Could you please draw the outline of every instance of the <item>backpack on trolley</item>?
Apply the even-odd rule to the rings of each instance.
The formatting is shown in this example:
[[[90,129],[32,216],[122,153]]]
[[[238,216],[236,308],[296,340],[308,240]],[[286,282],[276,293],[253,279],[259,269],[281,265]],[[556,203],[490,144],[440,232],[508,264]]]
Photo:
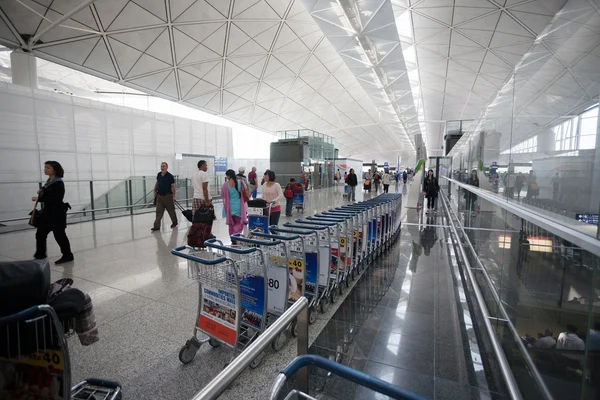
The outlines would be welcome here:
[[[71,365],[66,337],[72,333],[73,321],[65,320],[65,312],[71,308],[66,303],[62,304],[63,312],[58,313],[60,306],[56,309],[47,303],[53,293],[56,299],[65,294],[76,293],[73,288],[61,294],[52,291],[53,287],[50,283],[50,268],[47,260],[32,260],[26,261],[0,263],[0,378],[0,398],[14,399],[18,398],[68,400],[99,398],[110,400],[121,399],[121,389],[118,383],[89,378],[71,387]]]
[[[197,210],[193,217],[192,225],[188,232],[187,241],[189,246],[200,248],[204,248],[206,240],[213,238],[212,231],[213,222],[216,218],[213,205],[207,207],[203,206]]]

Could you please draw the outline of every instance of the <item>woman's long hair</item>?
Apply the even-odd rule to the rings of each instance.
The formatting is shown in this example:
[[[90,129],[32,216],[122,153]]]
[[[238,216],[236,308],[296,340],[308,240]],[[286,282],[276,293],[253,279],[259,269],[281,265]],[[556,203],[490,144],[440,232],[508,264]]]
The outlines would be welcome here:
[[[239,194],[240,193],[239,182],[236,175],[235,171],[231,169],[230,169],[226,171],[226,177],[231,178],[229,179],[234,179],[236,183],[235,186],[235,187]]]
[[[43,164],[48,165],[50,165],[53,169],[56,177],[63,178],[64,176],[64,170],[60,163],[56,161],[47,161]],[[48,181],[50,181],[50,177],[49,176]]]

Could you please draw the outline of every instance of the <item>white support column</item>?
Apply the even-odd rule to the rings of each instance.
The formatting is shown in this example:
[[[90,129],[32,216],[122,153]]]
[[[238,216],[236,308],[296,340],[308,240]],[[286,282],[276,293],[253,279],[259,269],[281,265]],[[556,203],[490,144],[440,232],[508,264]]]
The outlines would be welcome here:
[[[33,54],[19,50],[14,50],[11,54],[11,66],[12,80],[13,84],[17,84],[35,89],[38,87],[37,60]]]

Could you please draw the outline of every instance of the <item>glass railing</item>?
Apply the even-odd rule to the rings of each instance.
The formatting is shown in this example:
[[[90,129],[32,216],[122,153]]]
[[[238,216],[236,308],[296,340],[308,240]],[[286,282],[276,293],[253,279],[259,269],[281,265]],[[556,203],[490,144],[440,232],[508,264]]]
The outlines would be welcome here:
[[[543,228],[537,214],[518,215],[505,204],[491,202],[480,196],[472,198],[474,192],[453,183],[450,187],[450,205],[463,233],[461,238],[475,277],[481,289],[505,354],[524,399],[545,398],[542,388],[536,382],[537,373],[552,398],[595,399],[600,393],[600,260],[598,251],[573,239],[573,233],[565,229],[561,234],[561,225],[557,223],[552,230]]]
[[[154,199],[153,192],[156,176],[148,177],[132,177],[122,180],[103,180],[73,181],[65,180],[65,202],[70,204],[71,208],[68,214],[68,223],[74,223],[154,211]],[[31,200],[43,183],[31,181],[32,182],[0,182],[0,189],[3,194],[3,201],[0,207],[0,233],[31,228],[28,224],[29,216],[34,204]],[[186,207],[190,207],[194,192],[191,178],[176,177],[176,198]],[[220,190],[225,178],[219,177],[214,177],[209,185],[209,190],[213,199],[218,201],[220,197]]]

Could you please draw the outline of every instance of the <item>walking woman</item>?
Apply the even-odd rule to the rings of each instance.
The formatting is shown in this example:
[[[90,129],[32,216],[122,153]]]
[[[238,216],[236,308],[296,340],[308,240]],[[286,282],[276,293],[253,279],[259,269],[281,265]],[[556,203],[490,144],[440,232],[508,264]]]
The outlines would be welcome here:
[[[424,192],[426,197],[428,201],[428,209],[426,213],[429,214],[429,212],[434,210],[435,206],[435,201],[438,195],[439,189],[439,185],[437,180],[434,176],[433,170],[430,169],[424,183]]]
[[[268,203],[272,203],[271,212],[269,220],[269,226],[278,225],[280,217],[281,211],[281,207],[280,202],[285,201],[285,197],[282,190],[281,186],[276,181],[276,176],[273,171],[269,170],[265,176],[265,182],[263,186],[263,191],[262,195],[264,200]]]
[[[466,210],[474,213],[477,200],[477,195],[465,189]],[[468,181],[468,184],[473,186],[478,187],[480,183],[478,177],[477,170],[473,169],[471,175]]]
[[[31,201],[36,201],[43,204],[42,212],[40,213],[36,235],[36,251],[34,257],[36,259],[42,259],[47,258],[47,237],[50,232],[53,232],[55,239],[59,246],[62,254],[61,258],[54,263],[58,265],[73,261],[74,257],[72,253],[69,241],[66,235],[66,225],[67,209],[69,205],[63,202],[65,191],[65,186],[63,181],[64,171],[61,165],[55,161],[46,161],[44,167],[44,174],[48,176],[48,179],[42,188],[38,190],[38,197],[33,197]]]
[[[249,192],[245,182],[237,177],[234,170],[230,169],[226,171],[226,181],[223,186],[221,192],[223,203],[223,216],[226,220],[226,225],[229,227],[229,236],[240,233],[243,233],[244,226],[247,222],[246,205],[244,201],[244,192],[248,198],[249,196]]]

